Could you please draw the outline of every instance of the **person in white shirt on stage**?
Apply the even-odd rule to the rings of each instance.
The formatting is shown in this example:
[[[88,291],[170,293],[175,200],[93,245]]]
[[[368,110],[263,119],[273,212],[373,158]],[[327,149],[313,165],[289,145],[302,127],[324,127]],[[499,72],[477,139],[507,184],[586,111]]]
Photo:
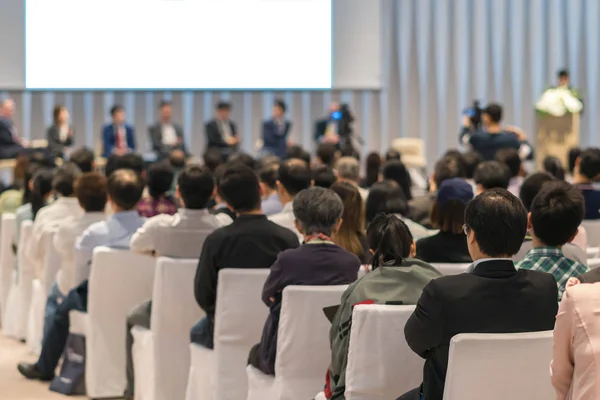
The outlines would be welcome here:
[[[75,183],[75,192],[79,205],[84,212],[81,216],[69,216],[59,225],[53,240],[54,247],[61,257],[61,264],[47,301],[44,322],[44,332],[45,332],[59,305],[64,299],[67,293],[80,283],[76,279],[74,246],[77,238],[91,225],[96,222],[103,221],[106,217],[104,212],[107,201],[107,181],[105,177],[97,173],[91,172],[82,175]]]
[[[291,230],[297,235],[300,243],[302,243],[304,239],[303,235],[299,232],[295,226],[295,217],[293,211],[293,200],[296,194],[302,190],[310,187],[312,179],[311,173],[308,165],[304,161],[296,159],[291,159],[283,162],[279,168],[277,184],[277,192],[280,200],[283,207],[282,211],[269,217],[271,221]]]
[[[110,113],[112,120],[111,122],[103,127],[102,135],[103,143],[103,157],[108,158],[112,155],[121,155],[135,151],[136,147],[134,128],[126,123],[126,117],[124,108],[120,105],[116,105],[111,108]]]
[[[172,116],[173,112],[172,101],[164,100],[160,102],[158,109],[159,115],[159,121],[149,128],[149,135],[152,143],[152,147],[158,159],[163,159],[168,157],[171,152],[178,150],[185,154],[187,153],[184,141],[184,137],[183,128],[179,124],[172,122]]]
[[[205,131],[207,142],[207,152],[211,150],[217,151],[221,155],[223,162],[227,161],[230,155],[236,151],[240,140],[237,131],[236,125],[230,118],[231,108],[231,104],[227,102],[221,101],[216,105],[216,117],[205,124]]]
[[[130,247],[133,251],[143,253],[150,253],[156,256],[163,256],[195,259],[199,257],[200,251],[207,236],[216,229],[230,224],[232,220],[225,214],[212,215],[206,206],[214,191],[214,177],[205,167],[190,165],[185,168],[178,177],[176,195],[182,206],[175,215],[159,215],[149,219],[132,237]],[[127,388],[124,395],[126,399],[133,399],[134,381],[133,363],[131,351],[133,343],[133,337],[130,331],[134,325],[150,328],[152,300],[141,303],[132,310],[127,319],[127,340],[126,344],[127,358]]]

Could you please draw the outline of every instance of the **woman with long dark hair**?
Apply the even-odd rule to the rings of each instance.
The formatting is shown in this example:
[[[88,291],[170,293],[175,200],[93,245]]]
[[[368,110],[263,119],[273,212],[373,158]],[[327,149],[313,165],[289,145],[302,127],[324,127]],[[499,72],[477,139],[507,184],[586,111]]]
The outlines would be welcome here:
[[[330,188],[338,194],[342,201],[344,206],[342,221],[340,228],[333,238],[337,245],[354,254],[360,259],[362,264],[367,264],[371,259],[365,233],[365,208],[364,203],[357,188],[353,185],[347,182],[336,182]]]
[[[401,188],[404,194],[407,201],[413,200],[412,191],[411,193],[412,181],[410,175],[407,168],[405,166],[401,161],[388,161],[383,167],[382,176],[383,174],[383,179],[395,181]]]
[[[332,358],[329,371],[328,388],[331,392],[331,399],[343,399],[345,388],[345,368],[347,360],[353,308],[356,304],[368,301],[377,304],[393,303],[398,304],[416,304],[424,287],[433,279],[439,278],[441,274],[430,265],[413,258],[415,254],[415,247],[411,233],[406,224],[394,215],[379,214],[373,220],[367,229],[367,237],[370,250],[373,255],[372,270],[354,283],[349,286],[342,296],[341,304],[333,321],[331,331],[335,333],[331,339]]]
[[[362,187],[368,189],[374,184],[379,181],[379,177],[381,172],[381,168],[382,162],[380,154],[376,152],[372,152],[367,156],[366,163],[366,173],[365,177],[362,182]]]

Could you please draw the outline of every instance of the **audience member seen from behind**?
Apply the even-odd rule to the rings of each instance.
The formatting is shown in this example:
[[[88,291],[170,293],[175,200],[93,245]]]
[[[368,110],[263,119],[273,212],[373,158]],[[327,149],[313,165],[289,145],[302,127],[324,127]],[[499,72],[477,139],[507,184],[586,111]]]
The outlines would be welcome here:
[[[75,243],[75,251],[82,256],[76,259],[75,270],[85,272],[85,280],[67,294],[64,300],[58,307],[51,321],[44,339],[40,356],[36,364],[18,364],[18,371],[27,378],[48,381],[53,379],[56,367],[64,351],[69,333],[70,318],[69,313],[74,310],[86,312],[88,299],[88,277],[94,249],[99,246],[125,249],[129,248],[131,237],[143,223],[145,219],[139,216],[136,210],[136,206],[142,195],[143,185],[138,174],[130,170],[117,170],[109,176],[107,185],[108,195],[108,202],[113,214],[109,219],[94,223],[88,227],[82,235],[78,237]]]
[[[142,217],[150,218],[161,214],[174,215],[177,211],[177,207],[173,198],[168,193],[171,188],[174,177],[174,173],[173,169],[168,162],[161,161],[153,164],[148,168],[148,181],[147,183],[149,196],[143,198],[138,205],[138,211]]]
[[[219,190],[225,202],[239,215],[231,225],[217,229],[207,237],[202,247],[195,279],[195,297],[199,306],[205,311],[206,317],[193,327],[191,333],[191,342],[213,349],[213,334],[219,270],[227,268],[269,268],[275,261],[281,251],[298,247],[298,237],[290,230],[268,220],[261,209],[260,186],[255,173],[250,169],[242,165],[233,165],[226,170],[221,181]]]
[[[297,159],[301,160],[305,162],[310,166],[311,164],[311,157],[310,153],[303,149],[301,146],[297,145],[293,145],[288,148],[288,151],[286,159]]]
[[[48,144],[48,152],[55,158],[60,157],[60,158],[64,157],[65,149],[71,147],[74,142],[73,135],[74,137],[74,132],[73,128],[69,123],[69,113],[66,107],[62,105],[56,105],[53,110],[53,123],[46,131],[46,137]]]
[[[593,220],[600,219],[600,149],[596,148],[590,148],[583,151],[576,161],[575,166],[573,182],[582,193],[585,199],[585,204],[586,210],[584,220]]]
[[[224,214],[212,215],[206,207],[214,191],[214,177],[207,168],[195,165],[190,165],[185,168],[178,177],[176,196],[181,206],[175,215],[158,215],[147,220],[142,227],[138,229],[131,239],[130,247],[132,251],[165,257],[196,259],[207,236],[216,229],[230,224],[232,220]],[[132,356],[131,351],[133,343],[133,337],[131,333],[132,326],[140,326],[150,330],[152,299],[143,302],[132,309],[127,318],[126,362],[127,378],[127,387],[124,398],[133,399],[134,395],[134,377]]]
[[[357,256],[363,265],[370,264],[371,256],[365,234],[365,205],[356,187],[346,182],[337,182],[330,187],[341,199],[343,203],[343,211],[341,227],[333,237],[335,243],[349,252]]]
[[[517,264],[518,269],[536,270],[549,273],[555,278],[558,288],[559,301],[562,296],[569,278],[578,276],[588,271],[587,266],[567,258],[560,248],[575,238],[583,218],[585,210],[583,196],[579,190],[566,182],[550,182],[543,185],[540,191],[534,198],[528,217],[528,228],[533,237],[532,248],[524,259]]]
[[[399,400],[419,399],[442,400],[448,361],[449,344],[453,336],[460,333],[503,333],[528,332],[552,330],[558,306],[556,300],[558,292],[554,278],[546,273],[521,269],[517,270],[510,258],[519,250],[527,229],[527,213],[520,201],[506,190],[492,189],[474,198],[467,206],[465,214],[465,228],[469,250],[474,261],[467,273],[441,277],[430,282],[424,289],[416,308],[405,326],[405,337],[410,348],[425,361],[422,386],[401,396]]]
[[[367,189],[380,180],[381,169],[382,163],[381,156],[376,152],[370,152],[366,159],[366,163],[365,176],[361,183],[361,187]]]
[[[468,263],[472,262],[463,228],[466,205],[473,199],[473,191],[471,185],[461,178],[453,178],[443,181],[437,193],[437,198],[431,213],[431,219],[435,228],[439,229],[439,233],[429,237],[421,239],[416,243],[417,258],[430,263]]]
[[[510,181],[510,172],[507,166],[497,161],[485,161],[478,166],[475,171],[474,178],[476,186],[476,196],[490,189],[508,189]]]
[[[223,164],[220,153],[213,149],[209,149],[204,153],[203,158],[204,165],[210,172],[214,174],[219,166]]]
[[[265,215],[268,216],[274,215],[279,213],[284,209],[279,197],[277,190],[277,184],[279,169],[279,163],[273,163],[268,165],[263,166],[258,173],[261,190],[262,205],[262,209]]]
[[[312,170],[313,186],[326,188],[330,188],[337,180],[334,171],[330,167],[322,166],[321,167],[317,167]]]
[[[388,150],[385,155],[385,160],[386,162],[393,161],[401,161],[401,153],[396,150],[392,149],[388,149]]]
[[[568,153],[568,170],[569,174],[566,180],[570,183],[573,183],[575,168],[576,162],[579,157],[580,157],[581,153],[581,149],[579,148],[571,148]]]
[[[6,188],[0,180],[0,188],[2,188],[0,194],[0,214],[7,213],[14,213],[18,207],[22,205],[22,200],[25,184],[25,175],[31,164],[30,157],[23,155],[19,155],[16,160],[15,166],[13,170],[13,179],[11,184]]]
[[[504,149],[500,149],[496,154],[496,160],[507,167],[510,173],[510,177],[509,184],[507,189],[515,196],[519,196],[520,188],[524,179],[525,172],[524,172],[521,159],[517,150],[508,148]]]
[[[332,143],[320,143],[317,148],[316,152],[316,156],[317,166],[322,166],[333,167],[336,161],[337,151],[337,146]]]
[[[341,158],[336,162],[335,169],[339,180],[348,182],[357,187],[362,198],[365,202],[370,191],[359,187],[360,179],[360,164],[357,158],[347,156]]]
[[[293,212],[293,203],[294,197],[302,190],[311,187],[311,173],[308,164],[302,160],[294,159],[284,161],[279,167],[277,182],[277,193],[283,207],[282,211],[269,217],[270,220],[294,232],[298,237],[299,242],[303,240],[303,236],[297,229],[295,225],[295,218]]]
[[[547,156],[543,161],[543,167],[544,171],[550,174],[559,180],[564,181],[565,179],[565,171],[563,166],[560,160],[556,157],[551,156]]]
[[[437,162],[432,175],[429,180],[429,193],[416,198],[409,202],[409,217],[415,222],[428,228],[432,228],[432,222],[430,219],[431,210],[436,200],[437,191],[441,184],[447,179],[460,177],[464,177],[465,173],[463,165],[456,157],[450,156],[445,156]]]
[[[287,250],[279,254],[276,261],[271,267],[269,276],[263,288],[262,299],[270,310],[262,335],[261,342],[251,350],[248,363],[268,375],[275,375],[275,363],[277,343],[277,336],[283,289],[291,285],[345,285],[355,281],[361,264],[357,257],[335,244],[333,240],[340,228],[344,206],[338,195],[331,190],[317,187],[300,191],[296,197],[293,208],[298,231],[304,235],[304,244],[298,248]]]
[[[211,208],[211,213],[215,214],[224,214],[228,216],[233,220],[237,219],[237,214],[227,205],[221,194],[220,188],[222,179],[224,174],[228,167],[225,165],[221,165],[215,172],[214,176],[215,178],[215,188],[213,194],[213,200],[209,201],[209,205],[215,204],[209,208]]]
[[[408,202],[413,199],[411,189],[412,184],[410,175],[407,169],[404,164],[400,161],[390,161],[383,164],[382,175],[383,179],[395,181],[402,189]]]
[[[328,384],[325,392],[331,394],[329,398],[333,400],[343,400],[346,383],[345,377],[353,309],[356,304],[366,303],[385,304],[389,303],[410,305],[415,304],[419,298],[424,287],[433,279],[439,278],[441,274],[430,265],[414,258],[415,254],[415,248],[412,236],[406,224],[392,215],[378,214],[367,229],[368,244],[373,255],[372,271],[349,286],[342,296],[341,303],[333,321],[330,333],[331,347],[331,362],[328,374]]]
[[[585,400],[598,398],[598,384],[600,377],[597,366],[600,362],[600,353],[596,344],[599,330],[598,307],[600,303],[600,283],[590,283],[586,284],[568,285],[560,304],[554,329],[553,352],[553,359],[550,366],[551,381],[556,393],[556,400]],[[593,274],[599,270],[595,269],[585,275]]]
[[[373,185],[370,191],[366,204],[366,221],[369,225],[376,215],[381,213],[388,214],[392,214],[404,221],[409,228],[413,237],[416,240],[429,236],[437,232],[431,231],[407,217],[409,207],[403,192],[396,182],[388,180],[384,180]]]
[[[466,152],[462,155],[464,167],[465,167],[465,177],[468,183],[472,185],[475,189],[474,176],[474,172],[478,165],[484,161],[481,155],[475,151],[470,150]]]
[[[534,198],[541,190],[543,185],[549,182],[554,182],[556,179],[549,174],[544,172],[539,172],[533,174],[526,178],[521,187],[520,194],[520,198],[527,211],[530,212]],[[573,242],[564,244],[562,250],[566,257],[579,263],[583,264],[587,264],[587,257],[586,252],[587,242],[585,230],[581,225],[579,232],[576,236]],[[529,231],[519,251],[512,259],[516,262],[523,260],[527,254],[533,247],[532,243],[533,237]]]
[[[69,157],[69,161],[73,163],[78,166],[82,173],[86,173],[93,172],[95,168],[95,157],[93,151],[86,147],[83,147],[72,152]]]

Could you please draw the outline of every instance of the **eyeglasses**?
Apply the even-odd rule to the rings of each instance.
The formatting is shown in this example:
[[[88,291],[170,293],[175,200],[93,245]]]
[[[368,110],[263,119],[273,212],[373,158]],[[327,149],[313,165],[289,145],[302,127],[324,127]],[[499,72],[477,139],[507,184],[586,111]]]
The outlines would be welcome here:
[[[469,230],[470,230],[468,226],[465,223],[462,228],[465,235],[468,236]]]

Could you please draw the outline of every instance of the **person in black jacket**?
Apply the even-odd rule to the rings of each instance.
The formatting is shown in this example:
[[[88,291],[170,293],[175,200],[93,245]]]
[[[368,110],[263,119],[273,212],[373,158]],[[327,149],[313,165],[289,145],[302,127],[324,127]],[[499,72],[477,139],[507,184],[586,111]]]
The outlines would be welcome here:
[[[408,344],[413,351],[425,359],[422,386],[401,396],[398,400],[422,399],[427,400],[442,400],[448,361],[449,344],[452,337],[460,333],[508,333],[552,330],[558,309],[557,299],[558,291],[553,276],[544,272],[516,269],[510,257],[519,250],[527,229],[527,212],[517,197],[502,189],[492,189],[478,196],[468,204],[465,214],[465,230],[470,253],[474,261],[467,273],[442,277],[432,281],[425,287],[415,310],[405,325],[405,336]]]
[[[219,192],[229,207],[237,213],[238,217],[232,224],[214,231],[205,239],[200,256],[195,278],[195,297],[198,304],[206,313],[206,317],[193,327],[191,333],[191,342],[212,349],[218,278],[219,270],[226,268],[269,268],[275,261],[279,253],[285,250],[298,247],[298,238],[292,231],[270,221],[262,212],[259,181],[252,169],[240,164],[234,164],[226,170],[219,185]]]
[[[69,125],[69,114],[67,108],[61,104],[54,107],[53,114],[53,124],[46,130],[46,136],[48,143],[48,150],[53,157],[58,158],[58,157],[63,158],[65,147],[69,147],[73,145],[74,141],[73,139],[74,133],[73,127]]]
[[[28,144],[18,136],[13,120],[15,109],[15,105],[14,101],[10,99],[0,101],[0,159],[10,159],[15,158],[24,150],[22,149]]]
[[[240,141],[237,132],[236,126],[234,122],[230,120],[231,104],[227,102],[222,101],[217,104],[216,111],[216,118],[213,119],[206,123],[205,128],[207,143],[207,151],[212,150],[218,151],[221,155],[224,163],[234,151],[235,152]]]

